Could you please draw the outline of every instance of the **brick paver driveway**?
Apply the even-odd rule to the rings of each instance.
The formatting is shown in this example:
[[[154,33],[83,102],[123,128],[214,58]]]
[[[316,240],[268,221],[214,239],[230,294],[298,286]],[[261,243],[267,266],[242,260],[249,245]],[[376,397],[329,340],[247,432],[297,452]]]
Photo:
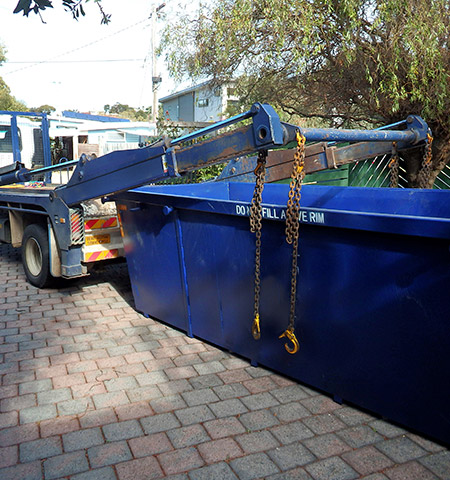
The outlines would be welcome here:
[[[58,290],[39,290],[26,283],[19,256],[7,246],[0,246],[0,408],[0,479],[147,479],[160,478],[200,480],[255,479],[298,479],[337,480],[364,478],[372,480],[391,479],[450,479],[450,453],[446,448],[351,407],[339,405],[320,393],[263,369],[251,367],[249,363],[139,314],[134,311],[126,265],[110,267],[83,280],[71,283]]]

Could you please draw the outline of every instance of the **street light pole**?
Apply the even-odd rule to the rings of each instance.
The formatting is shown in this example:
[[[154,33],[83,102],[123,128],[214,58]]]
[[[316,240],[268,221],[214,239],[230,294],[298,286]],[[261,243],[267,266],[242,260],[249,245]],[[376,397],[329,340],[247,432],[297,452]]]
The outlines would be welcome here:
[[[158,87],[161,82],[161,77],[157,73],[156,50],[156,25],[157,13],[164,8],[166,4],[162,3],[157,8],[155,4],[152,8],[151,14],[152,24],[151,22],[152,33],[151,48],[152,58],[152,86],[153,98],[152,111],[151,122],[156,123],[157,116],[158,110],[158,104],[157,91]]]

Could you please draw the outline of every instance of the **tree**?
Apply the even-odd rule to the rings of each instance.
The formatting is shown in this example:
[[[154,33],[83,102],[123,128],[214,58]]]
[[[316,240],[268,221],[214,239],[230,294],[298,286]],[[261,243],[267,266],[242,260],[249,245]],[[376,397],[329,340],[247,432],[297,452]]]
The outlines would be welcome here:
[[[23,103],[18,101],[15,97],[11,95],[10,89],[4,81],[2,77],[0,77],[0,110],[15,111],[26,111],[27,109]],[[0,66],[6,59],[6,52],[3,46],[0,43]]]
[[[212,78],[219,84],[235,77],[239,94],[246,102],[261,101],[271,103],[289,117],[312,119],[335,126],[377,125],[397,121],[412,113],[422,115],[433,130],[433,171],[431,182],[450,159],[450,0],[273,0],[213,0],[194,15],[186,14],[165,30],[161,44],[172,74],[177,77]],[[411,187],[417,185],[420,160],[410,161],[409,179]]]
[[[53,112],[56,111],[56,108],[46,104],[35,108],[30,108],[30,112],[43,113],[47,113],[45,114],[49,115]]]
[[[151,114],[151,107],[143,108],[134,108],[128,105],[117,102],[113,105],[106,104],[104,107],[104,113],[116,115],[122,118],[126,118],[135,121],[148,121]]]
[[[39,15],[44,24],[45,23],[40,12],[48,8],[53,8],[52,2],[48,0],[19,0],[13,13],[18,13],[23,12],[23,16],[28,16],[32,12]],[[80,16],[85,16],[83,5],[91,0],[62,0],[63,7],[69,12],[72,13],[74,19],[78,20]],[[93,0],[99,8],[101,16],[101,24],[108,24],[111,19],[111,15],[106,13],[104,11],[100,0]]]

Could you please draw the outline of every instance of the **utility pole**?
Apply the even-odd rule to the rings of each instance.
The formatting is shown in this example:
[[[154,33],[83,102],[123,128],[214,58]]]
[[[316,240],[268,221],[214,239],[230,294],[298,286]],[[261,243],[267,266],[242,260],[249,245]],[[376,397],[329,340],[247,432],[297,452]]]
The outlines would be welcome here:
[[[153,100],[151,122],[156,123],[157,116],[158,112],[158,105],[157,90],[162,80],[160,75],[159,77],[157,72],[156,51],[156,24],[157,16],[158,12],[164,8],[166,4],[162,3],[157,8],[155,4],[152,8],[151,15],[150,15],[152,20],[151,24],[152,32],[151,48],[152,58],[152,84]]]

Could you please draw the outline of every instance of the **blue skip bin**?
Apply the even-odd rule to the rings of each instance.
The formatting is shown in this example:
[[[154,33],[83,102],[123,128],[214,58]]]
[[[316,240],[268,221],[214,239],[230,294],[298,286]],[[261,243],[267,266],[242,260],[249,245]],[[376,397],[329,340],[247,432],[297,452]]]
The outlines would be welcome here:
[[[119,194],[116,198],[124,228],[126,255],[137,310],[304,383],[442,441],[450,444],[450,304],[448,296],[450,281],[450,192],[430,190],[374,189],[304,185],[301,200],[296,332],[300,345],[299,352],[292,356],[284,348],[285,339],[277,338],[288,326],[292,248],[285,240],[285,220],[289,185],[269,184],[264,189],[261,266],[261,340],[255,341],[252,336],[254,289],[255,235],[250,232],[248,219],[253,185],[239,183],[212,183],[197,185],[151,186]]]

